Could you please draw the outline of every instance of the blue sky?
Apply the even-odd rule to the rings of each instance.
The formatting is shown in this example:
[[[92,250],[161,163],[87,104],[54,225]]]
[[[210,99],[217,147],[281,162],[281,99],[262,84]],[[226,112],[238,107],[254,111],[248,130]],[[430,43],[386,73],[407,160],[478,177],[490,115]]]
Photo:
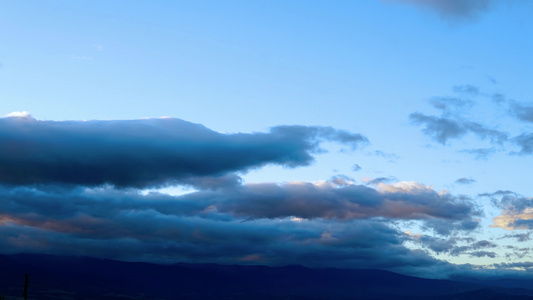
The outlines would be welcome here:
[[[4,199],[0,204],[0,233],[5,253],[32,252],[96,256],[140,261],[287,264],[356,267],[382,268],[416,275],[449,274],[480,268],[488,270],[531,270],[533,214],[533,190],[530,179],[533,149],[533,105],[528,78],[533,78],[531,5],[528,1],[454,0],[368,0],[360,1],[83,1],[7,1],[0,3],[0,110],[0,133],[5,147],[0,153],[0,189]]]

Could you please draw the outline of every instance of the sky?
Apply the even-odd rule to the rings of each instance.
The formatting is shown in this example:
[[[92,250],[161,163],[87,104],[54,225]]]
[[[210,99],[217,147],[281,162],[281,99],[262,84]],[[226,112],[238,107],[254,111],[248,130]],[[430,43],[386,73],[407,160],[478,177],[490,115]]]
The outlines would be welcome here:
[[[529,79],[533,77],[533,18],[533,2],[516,0],[211,1],[50,1],[0,1],[0,172],[0,253],[37,253],[100,257],[130,261],[278,265],[302,265],[310,267],[375,268],[426,277],[444,277],[459,274],[531,274],[533,267],[533,187],[530,174],[533,167],[533,104]]]

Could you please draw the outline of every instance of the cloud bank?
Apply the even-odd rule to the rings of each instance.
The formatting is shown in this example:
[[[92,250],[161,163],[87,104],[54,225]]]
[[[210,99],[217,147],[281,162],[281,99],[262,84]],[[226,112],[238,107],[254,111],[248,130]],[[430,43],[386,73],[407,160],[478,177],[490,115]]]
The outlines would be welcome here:
[[[471,200],[440,194],[429,188],[415,183],[382,184],[379,190],[354,184],[340,185],[332,181],[318,183],[250,184],[227,186],[175,196],[153,192],[145,194],[136,189],[117,189],[109,186],[103,187],[18,186],[1,186],[2,209],[0,215],[0,243],[3,251],[99,256],[131,260],[144,260],[160,262],[177,262],[256,263],[274,265],[297,264],[319,267],[385,268],[405,272],[414,272],[422,268],[448,268],[447,264],[432,258],[424,251],[408,249],[402,244],[408,239],[405,234],[392,226],[390,222],[396,220],[418,220],[432,226],[431,220],[439,220],[454,230],[472,230],[478,223],[472,218],[478,214]],[[473,228],[465,227],[464,223],[474,223]]]
[[[410,238],[394,224],[398,222],[416,222],[436,235],[447,238],[461,232],[469,232],[478,228],[480,211],[470,198],[435,191],[430,187],[414,182],[387,183],[383,180],[375,181],[372,186],[355,184],[342,175],[320,182],[244,183],[239,174],[251,169],[273,164],[291,168],[310,165],[324,140],[336,142],[354,149],[367,142],[365,136],[328,127],[310,126],[275,126],[265,133],[218,133],[202,125],[171,118],[121,121],[39,121],[26,114],[16,114],[0,120],[0,136],[5,146],[0,149],[0,245],[4,253],[33,252],[55,254],[84,255],[130,260],[162,262],[184,262],[247,263],[274,265],[299,264],[318,267],[382,268],[410,273],[428,269],[451,269],[451,265],[431,257],[426,251],[407,248],[404,244]],[[194,186],[195,191],[176,196],[145,190],[167,185]]]
[[[320,151],[320,141],[337,142],[355,149],[367,140],[364,136],[328,127],[286,126],[272,127],[268,133],[248,133],[222,134],[209,129],[202,125],[171,118],[117,121],[65,121],[61,122],[36,120],[26,115],[21,117],[9,117],[0,119],[0,138],[5,146],[0,149],[0,183],[17,185],[40,184],[74,184],[92,186],[110,184],[120,187],[146,187],[180,183],[196,177],[219,176],[235,171],[244,171],[269,164],[273,164],[291,168],[308,165],[313,162],[313,154]]]

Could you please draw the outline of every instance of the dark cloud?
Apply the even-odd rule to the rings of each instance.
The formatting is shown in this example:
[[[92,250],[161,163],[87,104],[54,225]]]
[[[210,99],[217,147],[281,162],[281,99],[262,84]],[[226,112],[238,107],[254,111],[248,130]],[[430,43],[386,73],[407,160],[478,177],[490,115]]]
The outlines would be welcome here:
[[[466,121],[445,117],[428,116],[421,113],[412,113],[409,117],[412,122],[417,125],[424,125],[425,127],[422,131],[439,143],[444,144],[451,139],[456,139],[462,137],[468,133],[472,133],[482,139],[489,139],[494,144],[501,144],[508,139],[508,135],[500,131],[488,128],[481,124],[476,122]]]
[[[437,253],[448,253],[453,250],[452,249],[456,248],[457,243],[458,239],[454,237],[446,239],[440,238],[435,237],[427,235],[423,235],[418,239],[418,243],[419,242],[429,249]]]
[[[405,272],[428,268],[444,268],[449,265],[432,258],[426,252],[407,249],[403,244],[406,235],[389,225],[387,219],[415,219],[442,218],[452,224],[457,220],[469,219],[468,213],[472,206],[450,196],[444,197],[428,189],[412,190],[405,188],[382,192],[363,186],[346,185],[340,186],[331,182],[322,184],[309,183],[228,185],[179,196],[172,196],[153,192],[145,194],[133,189],[116,189],[109,186],[91,188],[58,186],[20,187],[0,186],[0,243],[3,253],[32,252],[55,254],[86,255],[131,260],[174,262],[258,263],[272,265],[298,264],[317,267],[331,267],[382,268]]]
[[[428,9],[438,13],[442,17],[448,19],[469,19],[477,17],[480,13],[488,11],[494,1],[492,0],[392,0],[394,1],[414,5],[424,9]]]
[[[495,264],[495,266],[503,268],[514,269],[523,269],[529,271],[533,271],[533,262],[516,262],[512,263],[505,263]]]
[[[0,119],[0,137],[4,146],[0,148],[0,182],[10,184],[76,184],[93,186],[104,184],[111,184],[122,187],[132,186],[139,187],[164,185],[169,183],[198,181],[198,177],[219,177],[229,172],[246,170],[272,164],[293,167],[309,165],[313,160],[312,154],[322,151],[319,147],[321,141],[333,141],[355,148],[368,140],[361,135],[326,127],[282,126],[272,127],[268,133],[249,133],[221,134],[200,125],[173,118],[118,121],[65,121],[61,122],[36,120],[30,117],[9,117]]]
[[[494,258],[498,255],[494,252],[490,251],[475,251],[468,254],[473,257],[487,257]]]
[[[472,231],[480,224],[472,217],[477,216],[481,213],[470,198],[445,194],[440,194],[428,187],[414,183],[400,183],[389,185],[382,183],[378,184],[378,190],[363,185],[347,184],[344,180],[340,186],[335,180],[327,182],[315,183],[298,182],[282,184],[267,183],[243,185],[237,188],[205,192],[201,191],[187,196],[183,196],[183,199],[191,197],[195,203],[202,202],[222,213],[228,213],[236,217],[251,219],[259,219],[263,218],[272,219],[280,218],[323,219],[344,221],[355,219],[362,219],[381,218],[403,220],[422,220],[428,228],[434,229],[438,234],[450,234],[455,230]]]
[[[517,219],[513,221],[509,224],[514,228],[523,229],[533,229],[533,219]],[[530,217],[529,215],[528,217]]]
[[[414,240],[414,241],[419,243],[431,250],[437,253],[446,253],[453,256],[457,256],[463,254],[467,254],[471,255],[480,251],[472,251],[488,248],[494,248],[498,246],[490,241],[484,240],[474,242],[474,239],[470,238],[462,238],[455,236],[448,238],[442,238],[426,235]]]
[[[455,181],[455,183],[467,185],[471,184],[476,182],[477,181],[471,178],[462,177],[464,178],[460,178]]]
[[[465,232],[469,232],[474,230],[479,227],[479,221],[473,219],[454,222],[449,222],[445,220],[432,218],[434,219],[429,219],[425,221],[423,228],[428,230],[432,230],[436,233],[440,235],[451,235],[455,233],[460,231]]]
[[[172,196],[155,192],[144,192],[131,188],[64,186],[45,185],[35,186],[0,186],[0,243],[3,253],[32,252],[55,254],[86,255],[131,260],[170,262],[258,263],[271,265],[300,264],[317,267],[332,267],[383,268],[405,272],[429,268],[446,268],[447,264],[431,258],[426,252],[408,249],[403,244],[407,236],[390,223],[394,220],[417,220],[431,227],[434,220],[439,220],[449,228],[459,228],[479,214],[471,200],[446,194],[440,194],[427,187],[414,183],[382,184],[376,189],[354,184],[341,177],[318,183],[299,182],[278,184],[241,184],[231,176],[220,181],[232,184],[205,184],[208,188],[179,196]]]
[[[525,257],[531,256],[531,251],[532,249],[528,247],[516,247],[511,245],[507,245],[506,248],[512,250],[512,252],[508,252],[505,254],[507,259],[513,259],[515,258],[522,259]]]
[[[533,199],[522,196],[514,192],[506,190],[500,190],[493,193],[483,193],[478,196],[489,198],[494,206],[498,207],[496,208],[511,210],[515,213],[518,213],[528,208],[533,206]]]
[[[530,235],[532,233],[528,232],[530,233],[512,234],[507,234],[502,237],[503,238],[514,238],[519,242],[523,242],[531,240]]]

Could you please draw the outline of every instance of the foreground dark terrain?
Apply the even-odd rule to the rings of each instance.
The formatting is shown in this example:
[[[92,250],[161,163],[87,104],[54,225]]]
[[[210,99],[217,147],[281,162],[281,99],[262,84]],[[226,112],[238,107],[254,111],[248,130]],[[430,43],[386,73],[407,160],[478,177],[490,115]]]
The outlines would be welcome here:
[[[502,281],[469,283],[456,281],[423,279],[401,275],[385,271],[374,270],[311,269],[298,266],[275,267],[255,266],[227,266],[207,264],[179,264],[167,266],[145,263],[133,263],[82,257],[66,257],[23,254],[25,255],[0,255],[0,293],[8,299],[21,299],[24,283],[24,274],[28,272],[30,282],[29,299],[199,299],[333,299],[478,299],[482,300],[511,299],[533,299],[533,290],[523,288],[528,282],[518,282],[513,289],[511,283]]]

